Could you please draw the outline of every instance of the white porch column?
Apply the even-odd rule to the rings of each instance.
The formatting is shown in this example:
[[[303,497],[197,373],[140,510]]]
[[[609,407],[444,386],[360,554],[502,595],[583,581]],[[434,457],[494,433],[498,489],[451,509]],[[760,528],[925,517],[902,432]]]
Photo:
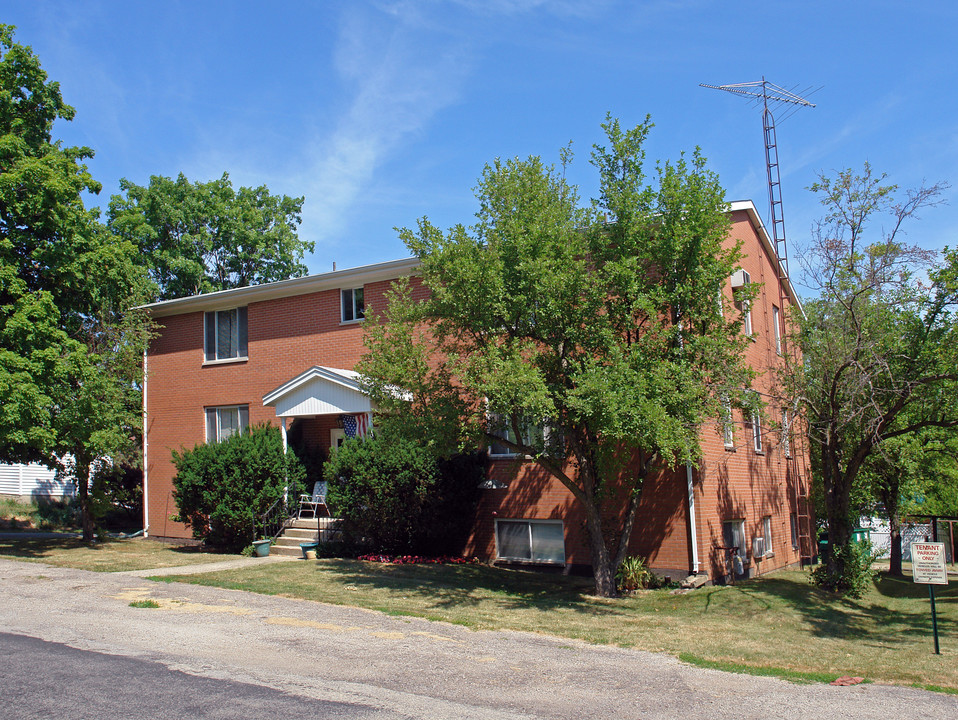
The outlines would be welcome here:
[[[284,416],[281,420],[281,426],[280,426],[283,450],[284,456],[287,452],[288,448],[288,437],[286,419]]]

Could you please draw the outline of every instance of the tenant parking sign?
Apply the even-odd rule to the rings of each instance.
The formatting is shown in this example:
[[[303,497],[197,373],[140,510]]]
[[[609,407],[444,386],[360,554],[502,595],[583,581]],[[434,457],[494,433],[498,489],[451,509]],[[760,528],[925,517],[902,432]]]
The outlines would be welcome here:
[[[936,542],[911,543],[912,569],[914,583],[948,585],[945,551],[944,543]]]

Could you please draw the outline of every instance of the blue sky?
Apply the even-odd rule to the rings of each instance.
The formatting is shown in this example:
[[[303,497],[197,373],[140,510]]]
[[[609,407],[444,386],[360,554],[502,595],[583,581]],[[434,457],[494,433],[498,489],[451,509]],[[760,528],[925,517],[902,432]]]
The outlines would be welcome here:
[[[698,86],[767,79],[787,88],[822,88],[809,97],[818,107],[803,109],[777,126],[790,257],[798,253],[821,206],[807,188],[819,173],[870,163],[904,188],[941,180],[958,184],[957,3],[934,0],[919,2],[765,2],[529,0],[390,0],[266,3],[249,1],[5,0],[0,21],[18,26],[17,41],[31,45],[78,115],[72,123],[59,123],[56,134],[68,144],[90,145],[97,153],[89,166],[104,190],[93,202],[105,205],[123,177],[144,185],[153,174],[208,180],[228,171],[236,186],[266,184],[275,193],[306,196],[301,236],[317,244],[308,264],[313,273],[403,257],[407,254],[393,227],[412,226],[424,214],[441,226],[471,222],[476,208],[472,190],[484,164],[498,157],[538,155],[556,162],[559,148],[572,140],[577,157],[569,175],[586,199],[595,192],[595,176],[587,158],[607,112],[633,126],[650,113],[655,124],[648,146],[649,160],[674,158],[698,145],[722,180],[730,200],[753,199],[764,217],[768,211],[760,110],[738,97]],[[954,246],[958,215],[957,189],[947,191],[948,206],[928,210],[909,238],[928,247]]]

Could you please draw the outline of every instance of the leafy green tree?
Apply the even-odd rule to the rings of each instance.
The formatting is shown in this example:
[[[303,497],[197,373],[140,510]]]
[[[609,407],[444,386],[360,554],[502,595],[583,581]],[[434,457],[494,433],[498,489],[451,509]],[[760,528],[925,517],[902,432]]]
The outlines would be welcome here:
[[[367,316],[367,353],[360,366],[383,413],[378,427],[395,425],[427,447],[450,449],[495,441],[530,457],[566,487],[584,513],[598,595],[614,595],[616,571],[625,557],[645,479],[650,472],[700,458],[699,433],[704,423],[722,417],[723,398],[743,399],[751,376],[742,361],[744,340],[740,314],[719,312],[715,300],[738,264],[739,248],[727,246],[728,226],[723,189],[697,150],[691,159],[657,165],[655,183],[646,184],[643,146],[652,122],[627,130],[610,118],[604,126],[609,147],[595,147],[591,161],[599,173],[600,196],[585,209],[561,172],[534,157],[495,162],[485,168],[476,191],[479,207],[473,227],[458,225],[444,233],[423,218],[416,230],[402,229],[401,238],[421,262],[420,274],[429,296],[422,298],[409,282],[397,284],[383,317]],[[508,439],[501,438],[490,418],[499,418],[511,431]],[[530,425],[549,425],[550,432],[528,432]]]
[[[853,530],[859,515],[852,498],[868,467],[877,479],[894,471],[880,463],[906,459],[892,443],[908,443],[926,429],[958,427],[958,367],[955,309],[958,298],[958,256],[951,250],[943,258],[903,241],[903,227],[923,209],[938,203],[944,186],[937,185],[903,193],[873,173],[867,163],[861,176],[844,169],[834,178],[823,177],[810,189],[820,194],[827,213],[814,230],[811,246],[805,254],[807,281],[819,294],[807,304],[801,334],[804,367],[793,374],[795,396],[802,399],[808,418],[814,464],[820,473],[830,547],[826,571],[820,574],[830,589],[841,591],[856,584],[851,574],[859,564],[846,562]],[[868,233],[879,218],[883,229]],[[885,499],[901,494],[899,488]]]
[[[107,222],[112,232],[137,246],[160,290],[160,300],[286,279],[306,274],[308,269],[301,262],[305,252],[313,250],[313,243],[298,239],[296,230],[301,221],[302,198],[272,195],[265,186],[234,189],[227,173],[208,182],[190,182],[182,173],[175,179],[153,175],[148,186],[139,186],[126,179],[121,180],[122,195],[113,195],[109,206]]]
[[[237,553],[251,543],[257,530],[257,516],[264,514],[286,491],[292,499],[302,493],[305,470],[295,454],[284,452],[279,428],[263,424],[250,427],[248,432],[235,434],[220,442],[196,445],[193,449],[173,453],[173,461],[177,471],[173,479],[174,491],[180,520],[191,527],[194,538],[203,540],[210,546]]]
[[[90,472],[96,462],[132,451],[141,421],[138,389],[142,352],[151,330],[145,317],[129,309],[145,301],[151,288],[147,276],[136,263],[135,247],[107,232],[98,221],[96,212],[85,209],[81,194],[100,190],[82,161],[92,156],[90,148],[64,147],[51,136],[56,119],[71,120],[75,111],[63,101],[58,84],[49,81],[32,49],[14,42],[14,28],[0,25],[0,409],[0,459],[10,462],[38,461],[68,474],[76,482],[85,540],[92,541],[97,511],[89,493]]]

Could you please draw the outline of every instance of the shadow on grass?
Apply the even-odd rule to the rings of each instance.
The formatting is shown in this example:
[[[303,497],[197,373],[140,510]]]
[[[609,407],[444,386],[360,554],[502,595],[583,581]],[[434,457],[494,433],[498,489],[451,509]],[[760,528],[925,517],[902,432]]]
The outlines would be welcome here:
[[[860,599],[842,598],[811,585],[804,574],[795,573],[793,577],[783,575],[760,578],[737,586],[744,593],[758,597],[771,596],[798,613],[816,635],[824,638],[843,639],[865,642],[879,642],[885,645],[909,644],[932,636],[932,625],[929,602],[921,603],[928,598],[927,586],[915,586],[909,579],[890,578],[880,574],[874,580],[875,591]],[[940,634],[954,634],[958,629],[954,609],[943,615],[939,605],[938,624]],[[943,601],[954,605],[958,588],[958,583],[952,582],[948,588],[941,585]]]
[[[33,538],[26,536],[12,538],[0,538],[0,557],[10,557],[37,560],[41,561],[58,552],[85,549],[85,550],[100,551],[114,548],[119,544],[131,541],[111,538],[106,538],[93,543],[86,543],[78,537],[44,538]],[[166,547],[169,551],[186,555],[215,553],[216,551],[205,549],[200,546],[184,546]],[[135,542],[152,542],[148,540],[138,540]]]
[[[613,600],[608,604],[590,595],[594,588],[592,578],[558,575],[518,569],[490,567],[485,565],[393,565],[350,560],[328,560],[316,568],[317,572],[333,572],[339,575],[342,581],[357,588],[368,590],[384,590],[405,595],[414,595],[437,609],[467,608],[494,601],[505,611],[531,609],[547,611],[561,608],[595,615],[628,612],[628,608],[618,607]]]

